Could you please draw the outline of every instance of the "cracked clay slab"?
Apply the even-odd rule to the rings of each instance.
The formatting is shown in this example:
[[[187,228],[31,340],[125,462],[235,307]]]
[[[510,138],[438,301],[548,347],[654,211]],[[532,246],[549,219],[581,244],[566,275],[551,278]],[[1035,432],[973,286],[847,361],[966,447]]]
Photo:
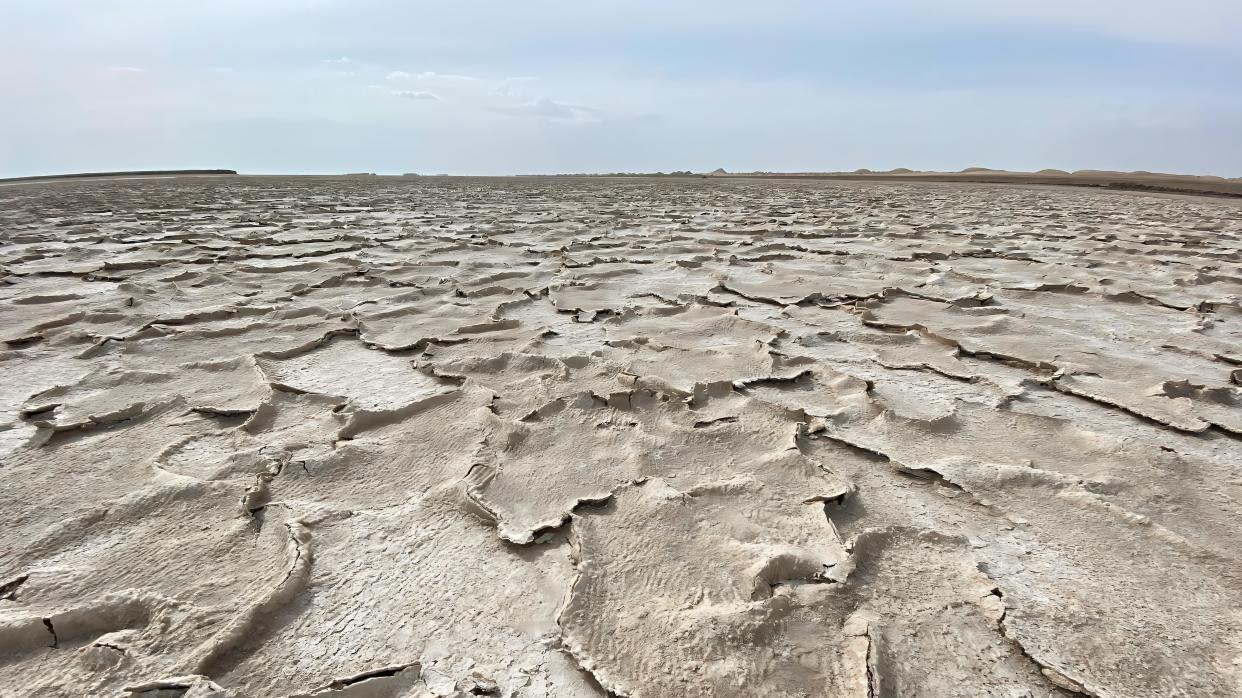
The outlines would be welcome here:
[[[1242,208],[1227,199],[1005,186],[721,178],[227,178],[46,182],[0,188],[0,695],[60,698],[641,698],[810,697],[1211,698],[1242,695]]]

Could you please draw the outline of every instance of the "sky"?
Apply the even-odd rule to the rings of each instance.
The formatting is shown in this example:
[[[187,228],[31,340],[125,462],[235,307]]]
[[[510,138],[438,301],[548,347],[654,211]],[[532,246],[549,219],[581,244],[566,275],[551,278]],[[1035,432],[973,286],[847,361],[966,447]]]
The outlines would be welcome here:
[[[955,170],[967,167],[1143,170],[1242,177],[1242,0],[764,0],[461,0],[430,2],[415,0],[0,0],[0,177],[87,171],[216,167],[255,173],[407,172],[465,174],[710,170],[822,171],[895,168]]]

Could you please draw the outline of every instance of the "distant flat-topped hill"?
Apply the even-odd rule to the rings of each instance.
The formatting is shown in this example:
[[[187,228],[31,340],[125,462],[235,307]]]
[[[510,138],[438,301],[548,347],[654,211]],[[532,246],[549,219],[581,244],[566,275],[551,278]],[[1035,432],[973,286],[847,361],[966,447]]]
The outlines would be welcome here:
[[[180,170],[148,170],[78,173],[30,176],[7,178],[0,178],[0,182],[17,182],[68,179],[97,178],[151,177],[174,176],[215,175],[238,175],[237,171],[229,169],[184,169]]]

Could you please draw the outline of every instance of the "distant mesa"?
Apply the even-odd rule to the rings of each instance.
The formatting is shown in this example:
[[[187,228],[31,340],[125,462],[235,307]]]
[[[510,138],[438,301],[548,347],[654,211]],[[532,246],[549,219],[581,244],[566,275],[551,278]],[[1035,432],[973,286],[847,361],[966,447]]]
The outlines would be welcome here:
[[[1036,174],[1043,175],[1055,175],[1066,176],[1070,174],[1066,171],[1062,170],[1053,168],[1040,169]]]
[[[882,174],[912,174],[915,172],[908,168],[901,167],[886,171]]]
[[[852,173],[857,174],[875,174],[872,170],[865,168],[859,168]]]
[[[991,168],[981,167],[968,167],[959,171],[962,173],[999,173],[1005,171]]]
[[[238,175],[237,171],[229,169],[182,169],[180,170],[151,170],[94,172],[47,175],[41,175],[7,178],[1,178],[0,182],[16,182],[63,179],[98,178],[118,178],[163,177],[203,175]]]
[[[723,176],[729,174],[726,170],[722,168],[718,168],[709,173],[709,176]]]
[[[418,173],[412,172],[408,172],[401,175],[404,177],[421,177],[422,175]]]

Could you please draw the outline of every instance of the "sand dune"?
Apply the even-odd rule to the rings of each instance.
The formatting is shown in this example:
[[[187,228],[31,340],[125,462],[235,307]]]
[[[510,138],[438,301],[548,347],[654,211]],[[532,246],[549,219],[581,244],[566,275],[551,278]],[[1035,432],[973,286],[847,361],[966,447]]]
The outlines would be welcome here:
[[[1,190],[0,359],[0,694],[42,696],[643,697],[808,696],[1225,696],[1242,694],[1242,479],[1242,219],[1235,201],[948,182],[739,178],[719,170],[712,179],[254,177],[14,184]]]

